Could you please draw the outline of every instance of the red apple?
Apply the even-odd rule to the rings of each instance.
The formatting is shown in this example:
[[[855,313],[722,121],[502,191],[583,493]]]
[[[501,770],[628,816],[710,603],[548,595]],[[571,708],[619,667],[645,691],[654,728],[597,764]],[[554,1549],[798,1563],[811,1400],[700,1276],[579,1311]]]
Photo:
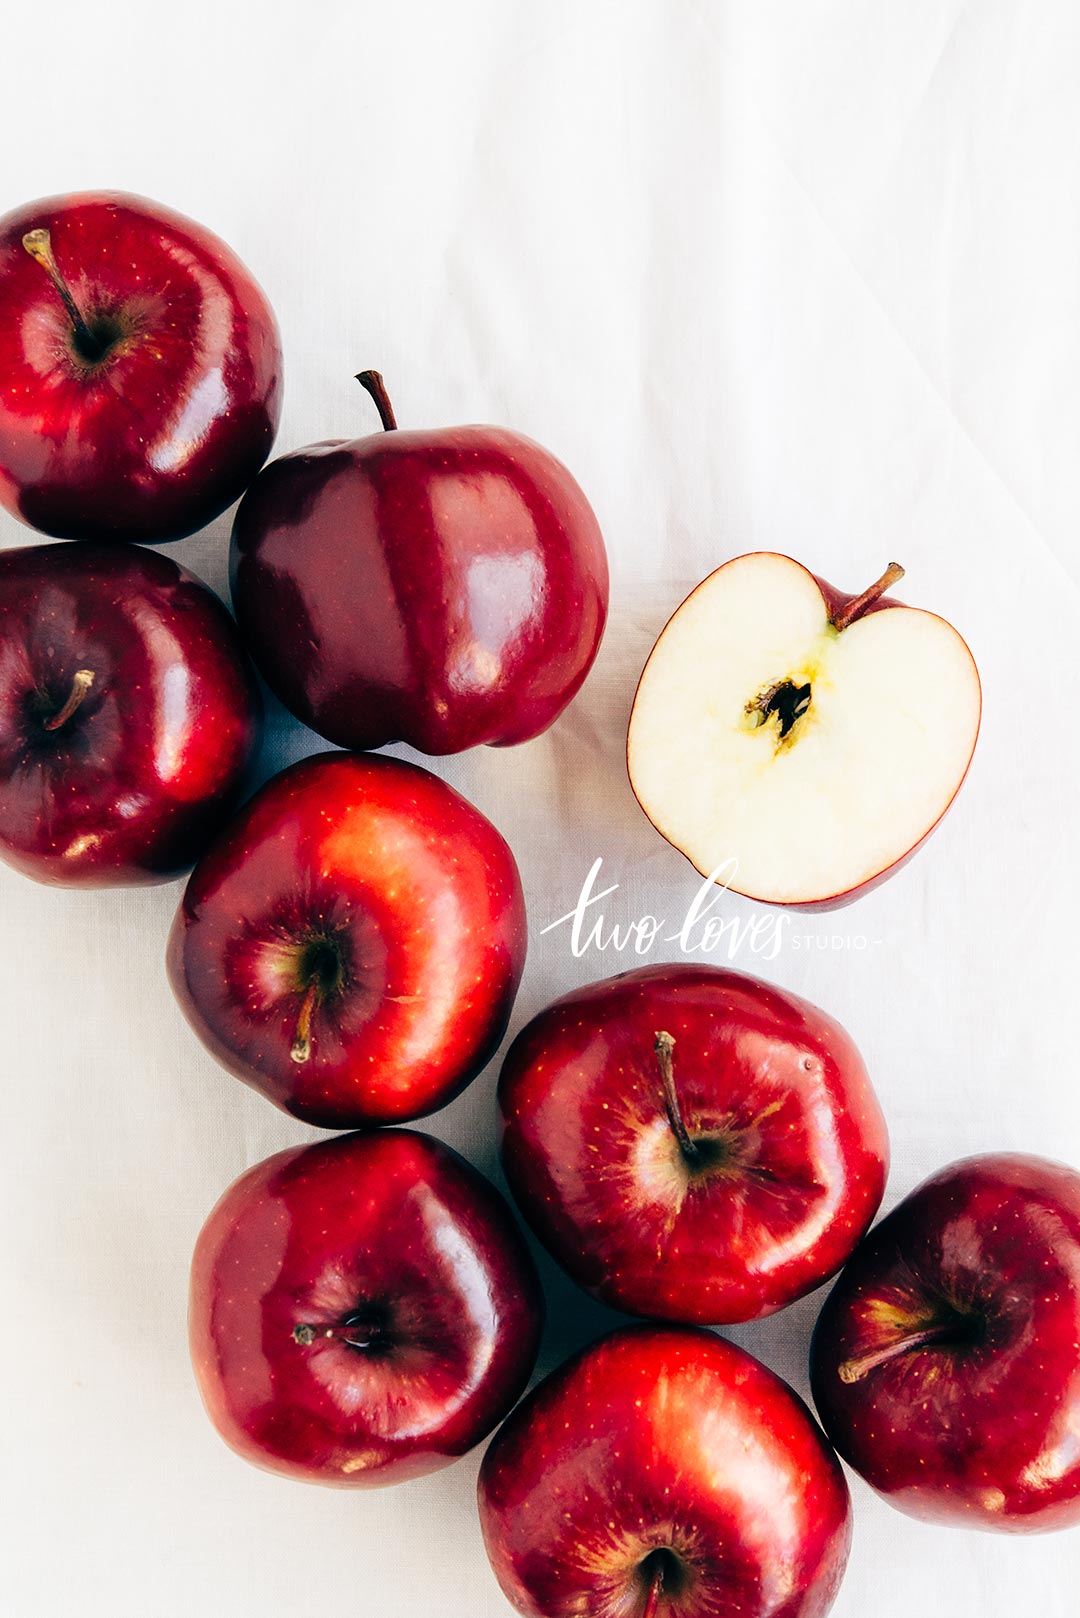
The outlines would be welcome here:
[[[806,1408],[788,1386],[745,1352],[697,1327],[624,1328],[590,1347],[539,1385],[508,1419],[485,1455],[479,1482],[480,1516],[488,1555],[505,1596],[526,1618],[720,1618],[822,1618],[834,1601],[846,1564],[850,1538],[850,1504],[842,1470]]]
[[[206,525],[242,494],[271,449],[280,410],[281,356],[275,319],[263,294],[233,251],[202,226],[147,200],[112,191],[40,199],[0,218],[0,501],[18,517],[47,534],[74,539],[165,541],[179,538]]]
[[[468,1163],[432,1137],[397,1129],[286,1150],[248,1170],[224,1193],[199,1235],[192,1266],[189,1322],[193,1366],[206,1409],[223,1439],[246,1460],[287,1477],[345,1487],[385,1485],[436,1470],[474,1447],[510,1409],[529,1379],[536,1352],[544,1305],[535,1269],[502,1198]]]
[[[191,866],[237,796],[258,736],[261,702],[231,618],[215,595],[177,563],[154,552],[86,543],[18,548],[0,553],[0,857],[38,881],[63,885],[103,885],[160,882]]]
[[[358,378],[375,394],[386,431],[355,440],[322,443],[275,460],[256,480],[237,512],[232,545],[232,602],[262,676],[290,710],[321,735],[342,746],[364,749],[402,740],[428,754],[447,754],[482,743],[515,744],[545,731],[577,691],[596,655],[606,616],[608,580],[605,550],[595,516],[569,471],[536,443],[503,429],[484,425],[399,432],[377,373]]]
[[[389,757],[333,753],[308,759],[280,773],[260,790],[196,866],[178,912],[169,944],[169,973],[175,992],[195,1031],[223,1065],[293,1115],[317,1126],[341,1128],[415,1119],[444,1105],[486,1065],[503,1036],[527,952],[525,910],[516,863],[502,836],[470,803],[428,771]]]
[[[891,1503],[913,1516],[966,1527],[1018,1532],[1049,1530],[1080,1523],[1080,1174],[1037,1157],[1003,1154],[969,1157],[936,1173],[899,1204],[856,1251],[825,1304],[814,1336],[811,1365],[813,1394],[827,1432],[846,1460]]]
[[[698,586],[670,619],[648,659],[632,706],[626,760],[632,789],[652,823],[700,872],[736,892],[766,902],[829,908],[874,885],[899,868],[940,821],[966,777],[982,715],[980,681],[970,650],[955,629],[936,614],[903,606],[884,594],[904,573],[895,563],[859,596],[846,596],[785,555],[755,553],[730,560]]]
[[[506,1059],[499,1086],[505,1173],[514,1197],[537,1236],[574,1279],[605,1302],[630,1313],[705,1324],[744,1321],[769,1314],[817,1287],[843,1264],[875,1216],[884,1188],[889,1148],[885,1124],[859,1054],[844,1029],[811,1005],[749,976],[686,962],[642,968],[570,993],[539,1014],[517,1037]]]

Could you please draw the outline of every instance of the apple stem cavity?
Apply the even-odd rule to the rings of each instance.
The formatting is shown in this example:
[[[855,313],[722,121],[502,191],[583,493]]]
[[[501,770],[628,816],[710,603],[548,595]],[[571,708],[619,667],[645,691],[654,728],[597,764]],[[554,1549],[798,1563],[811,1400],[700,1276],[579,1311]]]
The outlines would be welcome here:
[[[72,325],[76,348],[81,358],[91,365],[102,359],[109,345],[101,341],[90,328],[56,263],[51,244],[51,232],[46,228],[40,227],[27,232],[22,238],[22,244],[26,252],[46,271],[60,298]]]
[[[860,1381],[873,1370],[899,1357],[924,1347],[951,1341],[955,1344],[961,1335],[959,1320],[952,1319],[938,1322],[896,1338],[879,1348],[851,1358],[841,1364],[838,1369],[838,1376],[845,1385],[852,1385]],[[965,1339],[974,1333],[964,1334]]]
[[[374,1336],[356,1335],[363,1330],[357,1322],[339,1324],[316,1325],[308,1323],[301,1323],[295,1326],[292,1333],[294,1341],[301,1346],[309,1346],[318,1340],[335,1340],[344,1342],[348,1346],[363,1350],[370,1349],[374,1344]]]
[[[899,563],[891,562],[881,576],[859,595],[853,598],[829,620],[836,631],[841,632],[858,619],[872,606],[894,585],[904,577],[905,570]]]
[[[657,1565],[650,1581],[642,1618],[654,1618],[658,1611],[660,1598],[663,1592],[664,1582],[664,1573],[662,1565]]]
[[[87,669],[78,669],[74,675],[70,692],[62,707],[53,715],[43,722],[44,730],[51,732],[61,729],[77,711],[94,682],[95,676],[94,671]]]
[[[297,1020],[295,1033],[290,1052],[291,1059],[294,1063],[303,1064],[310,1060],[312,1052],[311,1029],[312,1017],[319,995],[319,981],[313,978],[307,987]]]
[[[379,413],[383,429],[388,432],[397,429],[396,417],[381,373],[375,370],[366,370],[357,374],[356,378],[370,395],[374,402]]]
[[[684,1158],[691,1164],[697,1164],[700,1156],[699,1148],[687,1129],[680,1107],[674,1075],[673,1056],[675,1041],[672,1035],[665,1031],[658,1031],[655,1036],[654,1050],[659,1068],[663,1086],[665,1105],[670,1124]]]

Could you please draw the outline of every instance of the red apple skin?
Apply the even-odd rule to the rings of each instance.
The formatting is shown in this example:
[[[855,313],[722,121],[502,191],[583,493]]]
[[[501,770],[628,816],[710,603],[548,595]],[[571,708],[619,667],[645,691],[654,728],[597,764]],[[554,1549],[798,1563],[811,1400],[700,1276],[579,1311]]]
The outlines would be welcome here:
[[[848,890],[821,899],[785,904],[783,909],[794,910],[806,914],[827,914],[844,908],[854,901],[867,895],[906,866],[941,823],[951,808],[967,777],[978,736],[977,730],[968,762],[952,797],[943,809],[941,814],[910,849],[891,864],[865,881]],[[852,602],[856,600],[860,592],[852,593],[842,592],[819,576],[811,574],[819,588],[825,601],[828,618],[833,619]],[[867,617],[876,612],[906,605],[907,604],[889,595],[883,595],[864,609],[859,617]],[[741,896],[739,889],[733,883],[725,883],[728,890]],[[694,590],[702,588],[714,575],[710,574]],[[769,553],[783,556],[784,560],[793,562],[796,560],[781,553]],[[689,597],[686,597],[674,611],[679,611]],[[657,638],[659,640],[667,627],[666,623]],[[770,903],[770,901],[754,899],[759,903]],[[700,875],[709,876],[710,872],[699,872]],[[953,625],[949,624],[954,633],[958,633]],[[804,567],[802,563],[794,562],[797,566]],[[669,624],[674,614],[667,620]],[[627,771],[629,779],[629,768],[627,764]],[[660,835],[665,836],[661,830]],[[631,779],[631,791],[633,786]]]
[[[511,1415],[486,1452],[479,1479],[480,1516],[487,1552],[505,1596],[526,1618],[559,1618],[578,1613],[601,1618],[705,1618],[737,1612],[741,1618],[823,1618],[833,1604],[846,1564],[850,1542],[850,1502],[842,1470],[805,1406],[786,1384],[745,1352],[698,1327],[627,1327],[593,1345],[541,1383]],[[650,1587],[659,1569],[664,1585],[649,1607]]]
[[[964,1527],[1021,1533],[1059,1529],[1080,1520],[1080,1174],[1038,1157],[1006,1154],[971,1157],[940,1170],[901,1202],[858,1249],[829,1296],[814,1334],[811,1363],[813,1395],[826,1430],[844,1458],[893,1505],[913,1516]],[[942,1333],[937,1341],[912,1342],[912,1333],[925,1328]],[[864,1356],[892,1355],[870,1366]]]
[[[504,1033],[527,953],[525,909],[517,867],[505,840],[473,806],[430,772],[390,757],[330,753],[302,761],[279,774],[260,790],[200,861],[189,881],[171,933],[167,964],[173,989],[195,1032],[224,1066],[298,1119],[327,1128],[361,1127],[418,1118],[446,1104],[488,1063]],[[309,992],[313,994],[308,1057],[293,1055]]]
[[[539,1014],[518,1036],[506,1057],[499,1084],[504,1172],[517,1204],[538,1238],[578,1283],[615,1308],[656,1318],[712,1324],[746,1321],[769,1314],[818,1287],[841,1267],[869,1226],[883,1197],[889,1152],[885,1122],[858,1052],[843,1028],[810,1004],[746,975],[705,965],[685,963],[644,967],[570,993]],[[723,1151],[723,1163],[689,1167],[670,1122],[655,1046],[660,1030],[672,1035],[675,1085],[684,1122],[698,1149]]]
[[[603,541],[593,512],[568,470],[538,444],[498,427],[464,426],[423,431],[388,430],[353,441],[320,444],[277,459],[256,479],[237,512],[232,541],[232,599],[247,643],[264,678],[289,710],[328,741],[363,750],[402,740],[427,754],[444,755],[483,743],[509,746],[547,730],[581,685],[598,650],[607,612],[608,572]]]
[[[339,1487],[372,1487],[399,1482],[446,1466],[485,1437],[517,1400],[534,1365],[544,1305],[535,1268],[502,1197],[468,1163],[435,1139],[406,1129],[337,1139],[281,1152],[246,1172],[223,1194],[198,1238],[192,1265],[189,1317],[192,1363],[207,1412],[223,1439],[248,1462],[287,1477]],[[317,1331],[359,1323],[366,1349]],[[297,1341],[296,1327],[316,1327],[312,1342]]]
[[[204,527],[242,494],[272,448],[280,411],[282,358],[275,319],[264,295],[235,254],[213,232],[140,196],[104,191],[46,198],[19,208],[0,219],[0,425],[0,501],[21,520],[49,535],[70,539],[168,541]],[[47,272],[22,246],[24,234],[47,228],[56,263],[89,326],[106,321],[118,335],[102,359],[90,364],[80,356],[71,321]]]
[[[188,869],[221,824],[242,786],[260,732],[261,700],[234,624],[218,598],[196,576],[156,552],[86,543],[20,547],[0,553],[0,858],[37,881],[70,887],[160,883]],[[93,682],[70,717],[56,729],[47,725],[61,715],[79,671],[93,673]]]

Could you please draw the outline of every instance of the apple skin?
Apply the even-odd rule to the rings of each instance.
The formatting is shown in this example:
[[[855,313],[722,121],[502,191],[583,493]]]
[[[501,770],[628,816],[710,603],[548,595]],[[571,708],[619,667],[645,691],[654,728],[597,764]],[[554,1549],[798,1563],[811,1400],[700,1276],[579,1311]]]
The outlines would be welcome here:
[[[260,733],[261,699],[233,622],[219,599],[189,571],[156,552],[88,543],[18,547],[0,553],[0,858],[39,882],[68,886],[130,885],[167,881],[190,866],[219,827],[241,789]],[[93,673],[93,682],[70,717],[56,729],[46,726],[62,714],[79,670]]]
[[[289,710],[323,737],[343,747],[366,749],[401,740],[427,754],[444,755],[484,743],[509,746],[546,730],[578,690],[594,660],[605,624],[608,595],[607,557],[596,518],[570,472],[538,444],[498,427],[464,426],[424,431],[387,430],[349,442],[319,444],[275,460],[257,478],[238,509],[232,540],[232,600],[247,643],[263,677]]]
[[[977,731],[968,762],[952,796],[936,820],[927,829],[919,840],[899,858],[865,881],[834,895],[808,901],[785,903],[783,909],[796,910],[809,915],[830,913],[844,908],[854,901],[867,895],[905,867],[941,823],[952,806],[967,777],[978,736]],[[810,573],[824,597],[828,617],[832,619],[858,598],[858,593],[843,592],[816,574]],[[868,617],[873,613],[907,605],[891,595],[883,595],[863,609],[860,617]],[[657,643],[673,618],[691,597],[686,596],[669,617],[657,638]],[[689,595],[706,586],[719,569],[714,569]],[[728,891],[747,898],[734,883],[725,883]],[[783,553],[770,553],[792,562],[797,566],[805,566]],[[634,789],[627,755],[627,773],[632,792]],[[638,682],[639,689],[645,672],[644,668]],[[676,849],[685,858],[689,859],[682,849]],[[773,901],[754,899],[761,904]],[[954,633],[958,633],[953,625],[949,624]],[[705,877],[710,872],[698,872]],[[662,837],[663,832],[657,827]]]
[[[69,539],[168,541],[203,528],[242,494],[272,448],[280,411],[282,365],[277,325],[266,298],[230,247],[205,228],[147,199],[109,191],[44,198],[0,218],[0,422],[0,501],[21,520],[49,535]],[[89,326],[105,320],[119,336],[95,364],[80,358],[70,318],[47,272],[22,246],[24,234],[47,228],[56,262]]]
[[[544,1304],[535,1268],[503,1199],[471,1165],[433,1138],[406,1129],[345,1137],[279,1153],[244,1173],[221,1197],[198,1238],[192,1263],[189,1318],[192,1363],[207,1412],[222,1438],[248,1462],[287,1477],[339,1487],[371,1487],[399,1482],[446,1466],[486,1436],[520,1396],[535,1362]],[[320,1329],[353,1325],[360,1318],[368,1344],[318,1336]],[[297,1341],[295,1329],[314,1326],[313,1341]]]
[[[499,1084],[503,1168],[513,1196],[534,1233],[577,1282],[614,1308],[655,1318],[711,1324],[749,1321],[771,1313],[821,1285],[843,1265],[871,1223],[883,1195],[889,1154],[885,1122],[859,1054],[843,1028],[810,1004],[744,974],[692,963],[644,967],[570,993],[543,1011],[518,1035],[505,1060]],[[725,1162],[689,1167],[670,1120],[654,1042],[660,1030],[674,1037],[673,1074],[681,1113],[696,1151],[724,1151]]]
[[[811,1348],[812,1392],[826,1430],[843,1457],[889,1502],[913,1516],[966,1527],[1021,1533],[1052,1530],[1080,1522],[1080,1175],[1061,1165],[1031,1156],[1004,1154],[966,1158],[939,1171],[903,1200],[872,1232],[843,1271],[821,1313]],[[942,1334],[937,1341],[912,1342],[912,1333],[925,1328]],[[881,1364],[867,1365],[863,1357],[885,1354]]]
[[[480,1516],[488,1556],[505,1596],[526,1618],[559,1618],[580,1613],[598,1618],[703,1618],[738,1612],[741,1618],[821,1618],[831,1607],[844,1572],[850,1543],[850,1501],[842,1470],[803,1403],[786,1384],[745,1352],[700,1328],[640,1326],[621,1329],[587,1349],[547,1378],[518,1406],[488,1447],[479,1477]],[[650,1595],[659,1573],[664,1586]]]
[[[174,923],[168,950],[169,979],[193,1029],[226,1068],[298,1119],[327,1128],[361,1127],[418,1118],[444,1105],[486,1066],[504,1034],[526,955],[526,916],[518,871],[511,850],[491,823],[453,789],[424,769],[390,757],[327,753],[291,766],[261,788],[194,868]],[[300,1031],[309,1004],[310,1038],[305,1056]]]

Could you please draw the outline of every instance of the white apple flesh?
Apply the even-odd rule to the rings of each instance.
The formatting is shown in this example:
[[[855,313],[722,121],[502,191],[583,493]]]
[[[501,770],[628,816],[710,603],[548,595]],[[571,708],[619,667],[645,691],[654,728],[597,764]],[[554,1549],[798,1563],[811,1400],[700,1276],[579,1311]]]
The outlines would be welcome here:
[[[937,615],[884,599],[883,592],[903,574],[896,564],[860,597],[845,597],[789,557],[763,552],[738,557],[716,570],[683,602],[665,627],[643,670],[630,719],[626,759],[632,788],[650,821],[702,873],[751,898],[779,904],[815,904],[851,894],[890,870],[917,846],[943,816],[964,779],[975,745],[981,716],[981,688],[973,656],[958,631]]]

